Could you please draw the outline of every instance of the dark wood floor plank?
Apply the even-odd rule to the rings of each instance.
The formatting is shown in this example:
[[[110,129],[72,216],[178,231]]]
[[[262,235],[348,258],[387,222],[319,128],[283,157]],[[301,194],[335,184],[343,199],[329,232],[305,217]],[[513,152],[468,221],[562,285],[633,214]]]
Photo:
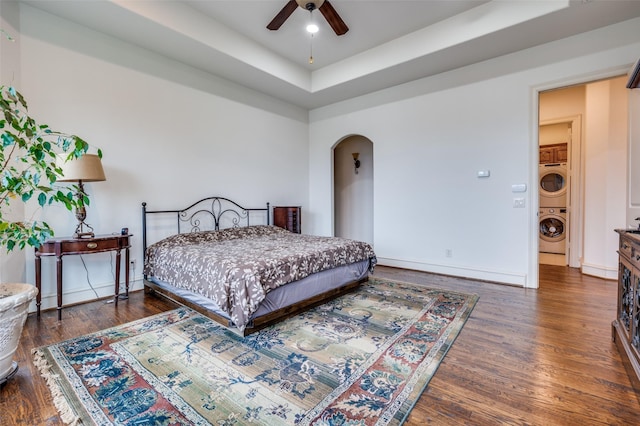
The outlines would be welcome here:
[[[540,289],[535,290],[378,266],[375,276],[476,294],[481,296],[471,316],[407,420],[406,425],[618,425],[640,424],[640,405],[611,337],[611,322],[615,316],[617,283],[584,275],[574,268],[546,266],[540,268]],[[43,312],[41,320],[29,315],[15,359],[20,363],[20,371],[0,392],[0,424],[62,425],[47,386],[33,365],[31,352],[33,348],[104,329],[171,309],[177,305],[164,299],[137,291],[127,300],[121,300],[117,308],[105,300],[64,308],[62,322],[56,321],[56,311]]]
[[[444,277],[430,277],[419,272],[380,268],[375,272],[389,278],[426,283],[446,288],[478,293],[480,299],[471,317],[407,421],[407,425],[438,424],[543,424],[547,425],[582,424],[640,424],[640,407],[615,347],[611,340],[611,321],[615,317],[616,283],[587,276],[572,268],[544,266],[540,270],[540,290],[532,290],[482,283],[462,282]]]

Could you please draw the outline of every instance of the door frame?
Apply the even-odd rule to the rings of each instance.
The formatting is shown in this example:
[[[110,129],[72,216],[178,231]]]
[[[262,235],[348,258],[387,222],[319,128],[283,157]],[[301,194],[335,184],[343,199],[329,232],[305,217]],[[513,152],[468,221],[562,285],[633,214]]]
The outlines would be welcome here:
[[[557,118],[540,122],[539,126],[568,123],[570,127],[571,133],[568,141],[569,157],[567,172],[567,189],[569,196],[567,199],[567,205],[569,226],[567,236],[566,253],[565,257],[567,264],[571,267],[579,268],[581,264],[583,244],[582,225],[583,221],[582,196],[583,181],[582,176],[582,172],[584,165],[584,159],[582,145],[582,119],[581,115],[570,116]],[[539,147],[540,142],[538,138]]]
[[[527,278],[524,286],[528,288],[539,288],[539,194],[537,181],[539,164],[539,97],[541,92],[562,88],[578,84],[584,84],[603,79],[607,79],[627,74],[631,65],[610,68],[585,74],[576,75],[530,87],[531,96],[530,101],[531,120],[530,129],[531,134],[529,148],[530,170],[529,181],[534,184],[529,186],[533,189],[531,192],[529,234],[529,261]]]

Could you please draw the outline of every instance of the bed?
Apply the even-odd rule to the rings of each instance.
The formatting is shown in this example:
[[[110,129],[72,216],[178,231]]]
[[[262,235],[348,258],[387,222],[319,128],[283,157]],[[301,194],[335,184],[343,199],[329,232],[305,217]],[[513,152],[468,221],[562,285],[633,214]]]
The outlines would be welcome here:
[[[246,208],[229,199],[215,196],[202,199],[185,208],[176,210],[149,210],[146,203],[142,203],[142,212],[145,291],[161,294],[202,313],[238,334],[247,335],[269,325],[355,289],[367,280],[376,263],[376,257],[372,247],[367,243],[343,238],[314,236],[294,233],[270,224],[270,207]]]

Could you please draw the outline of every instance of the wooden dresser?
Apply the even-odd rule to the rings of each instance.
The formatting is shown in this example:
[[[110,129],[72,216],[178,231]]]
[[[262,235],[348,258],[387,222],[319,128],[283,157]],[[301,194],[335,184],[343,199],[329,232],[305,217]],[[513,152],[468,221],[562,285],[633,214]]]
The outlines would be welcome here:
[[[612,337],[617,346],[636,393],[640,396],[640,233],[629,232],[628,230],[616,230],[619,234],[619,259],[617,305],[616,317],[612,324]]]
[[[274,225],[288,230],[295,233],[301,233],[301,207],[297,206],[275,206],[273,212],[273,221]]]

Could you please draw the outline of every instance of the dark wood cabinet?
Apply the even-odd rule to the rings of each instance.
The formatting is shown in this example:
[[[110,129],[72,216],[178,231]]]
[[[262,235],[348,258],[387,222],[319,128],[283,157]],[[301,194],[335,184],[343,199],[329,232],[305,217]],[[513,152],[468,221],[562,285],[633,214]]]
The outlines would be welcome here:
[[[568,156],[568,143],[557,143],[559,144],[542,145],[539,149],[539,160],[540,164],[557,163],[567,162]]]
[[[295,233],[301,233],[301,207],[297,206],[276,206],[273,211],[274,225],[288,230]]]
[[[627,230],[616,230],[620,234],[619,241],[619,262],[617,304],[616,317],[612,324],[612,337],[617,346],[633,385],[640,398],[640,234],[631,232]]]

